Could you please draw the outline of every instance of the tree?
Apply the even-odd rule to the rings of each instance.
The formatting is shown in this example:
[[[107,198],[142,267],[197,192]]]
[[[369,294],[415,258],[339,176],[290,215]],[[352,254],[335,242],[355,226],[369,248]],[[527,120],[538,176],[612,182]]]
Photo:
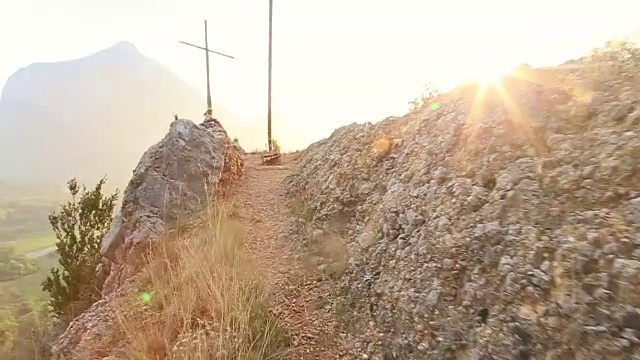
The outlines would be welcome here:
[[[10,355],[5,359],[9,360],[50,359],[51,357],[50,349],[54,340],[60,333],[61,329],[54,326],[51,322],[46,302],[34,301],[22,305],[25,311],[28,306],[29,312],[21,315],[17,313],[21,310],[15,308],[14,313],[17,320],[17,324],[16,335]]]
[[[51,358],[50,349],[54,339],[60,334],[60,328],[52,325],[48,307],[46,301],[35,299],[28,300],[17,294],[13,294],[11,303],[0,309],[0,358],[7,360],[35,360]]]
[[[102,193],[106,178],[102,178],[89,192],[84,184],[81,189],[76,178],[69,180],[67,187],[72,196],[71,200],[49,215],[49,221],[56,235],[57,240],[56,245],[59,258],[59,267],[51,269],[51,273],[42,283],[42,289],[50,294],[50,305],[55,316],[65,321],[70,321],[85,310],[100,298],[104,279],[98,279],[96,269],[101,260],[100,249],[101,240],[109,229],[118,195],[117,189],[113,194],[106,196]]]
[[[18,325],[10,309],[4,308],[0,308],[0,355],[3,355],[3,357],[10,352],[13,347],[14,342],[16,337],[17,329]]]

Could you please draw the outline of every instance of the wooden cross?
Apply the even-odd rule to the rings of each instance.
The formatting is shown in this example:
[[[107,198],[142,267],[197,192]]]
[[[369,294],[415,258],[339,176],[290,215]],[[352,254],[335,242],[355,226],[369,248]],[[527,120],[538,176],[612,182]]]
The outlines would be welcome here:
[[[212,115],[212,105],[210,87],[210,82],[209,59],[209,53],[211,53],[233,59],[235,57],[211,50],[208,47],[208,41],[207,20],[204,20],[205,36],[205,43],[204,47],[203,47],[182,41],[180,43],[200,49],[205,51],[206,57],[206,68],[207,90],[207,108],[206,115]]]

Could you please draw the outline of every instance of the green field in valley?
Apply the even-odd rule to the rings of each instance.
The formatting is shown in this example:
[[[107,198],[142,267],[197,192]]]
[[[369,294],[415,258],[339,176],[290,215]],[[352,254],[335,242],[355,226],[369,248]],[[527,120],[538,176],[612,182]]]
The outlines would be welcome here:
[[[17,254],[26,254],[30,252],[47,248],[51,247],[55,245],[56,239],[55,235],[51,234],[39,234],[24,238],[23,238],[12,243]]]
[[[26,298],[42,298],[46,295],[41,289],[41,283],[49,274],[51,268],[58,265],[57,258],[59,257],[54,253],[38,258],[37,261],[40,269],[36,273],[19,278],[18,279],[4,282],[0,282],[0,293],[9,292],[15,292]]]

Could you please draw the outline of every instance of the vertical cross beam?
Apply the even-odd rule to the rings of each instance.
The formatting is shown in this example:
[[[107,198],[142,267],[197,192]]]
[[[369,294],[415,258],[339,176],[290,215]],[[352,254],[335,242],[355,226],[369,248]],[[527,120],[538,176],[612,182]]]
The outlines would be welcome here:
[[[210,87],[210,81],[209,58],[208,37],[207,24],[207,20],[204,20],[205,36],[205,43],[206,65],[206,69],[207,91],[207,112],[210,112],[212,109],[212,105]]]
[[[273,0],[269,0],[269,39],[268,62],[268,112],[267,116],[268,126],[268,151],[271,152],[273,147],[272,140],[272,135],[271,126],[272,120],[271,116],[272,102],[272,97],[271,93],[272,89],[272,26],[273,4]]]
[[[207,85],[206,83],[207,89],[207,109],[206,114],[211,116],[212,110],[212,104],[210,86],[209,56],[209,53],[211,53],[233,59],[235,57],[211,50],[208,47],[208,41],[207,20],[204,20],[205,32],[205,45],[204,47],[192,44],[184,41],[180,41],[180,43],[205,51],[206,57],[206,75]]]

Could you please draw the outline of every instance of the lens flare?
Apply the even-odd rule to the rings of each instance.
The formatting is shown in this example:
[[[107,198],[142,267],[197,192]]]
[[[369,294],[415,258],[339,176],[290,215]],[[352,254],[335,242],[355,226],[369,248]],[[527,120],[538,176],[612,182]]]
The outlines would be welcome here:
[[[146,303],[150,303],[151,299],[151,294],[147,292],[144,292],[140,294],[139,298],[141,302]]]

